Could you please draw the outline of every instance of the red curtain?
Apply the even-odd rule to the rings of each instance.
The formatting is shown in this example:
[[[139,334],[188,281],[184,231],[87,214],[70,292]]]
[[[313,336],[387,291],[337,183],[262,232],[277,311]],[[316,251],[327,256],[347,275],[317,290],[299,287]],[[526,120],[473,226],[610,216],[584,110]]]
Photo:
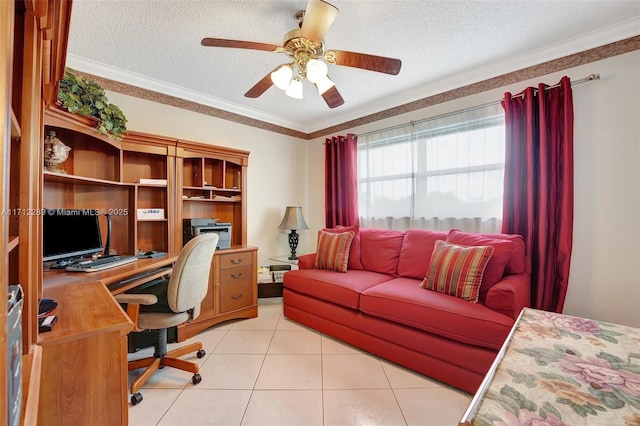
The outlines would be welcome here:
[[[532,305],[536,308],[550,311],[561,312],[564,304],[568,283],[572,245],[573,223],[573,108],[571,84],[568,77],[563,77],[559,85],[549,87],[540,83],[537,88],[529,87],[516,96],[506,93],[502,103],[505,111],[506,127],[506,150],[503,219],[502,232],[519,234],[524,237],[531,262],[532,288]]]
[[[357,189],[357,136],[352,133],[345,136],[339,136],[326,139],[325,144],[325,196],[326,226],[330,228],[339,225],[348,226],[357,225],[359,221],[358,216]]]

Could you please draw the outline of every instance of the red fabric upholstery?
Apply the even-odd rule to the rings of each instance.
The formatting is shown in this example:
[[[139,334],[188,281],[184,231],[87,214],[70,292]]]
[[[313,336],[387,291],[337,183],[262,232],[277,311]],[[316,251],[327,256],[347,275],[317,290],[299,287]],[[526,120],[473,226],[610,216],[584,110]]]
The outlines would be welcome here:
[[[284,274],[284,287],[324,300],[354,309],[359,309],[360,301],[360,293],[368,288],[393,278],[391,276],[367,271],[348,270],[346,273],[338,273],[334,271],[322,270],[293,270]]]
[[[517,275],[509,275],[505,277],[498,283],[492,287],[487,294],[485,305],[492,310],[507,315],[515,320],[518,316],[523,308],[530,306],[530,279],[528,274],[519,274]]]
[[[398,275],[402,277],[412,278],[422,280],[426,275],[430,262],[435,242],[438,240],[445,240],[448,232],[417,229],[406,230],[403,241],[398,262]]]
[[[386,319],[403,324],[460,342],[493,349],[499,349],[507,336],[514,322],[512,318],[491,310],[480,304],[470,302],[445,294],[419,288],[417,279],[398,278],[368,289],[364,291],[360,299],[360,310],[370,315]]]
[[[514,243],[514,249],[510,258],[505,268],[505,275],[518,274],[529,272],[530,268],[526,257],[525,244],[523,237],[515,234],[485,234],[479,234],[485,238],[509,240]]]
[[[398,261],[402,244],[404,239],[404,232],[369,228],[360,228],[361,257],[362,265],[365,270],[386,274],[393,275],[397,274]]]

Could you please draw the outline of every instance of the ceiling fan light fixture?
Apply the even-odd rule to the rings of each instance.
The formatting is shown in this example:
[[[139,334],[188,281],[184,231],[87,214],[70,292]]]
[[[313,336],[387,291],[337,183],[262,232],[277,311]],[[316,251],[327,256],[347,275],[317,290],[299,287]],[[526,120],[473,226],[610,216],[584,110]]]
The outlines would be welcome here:
[[[307,62],[306,69],[306,75],[308,80],[313,83],[316,83],[327,77],[328,68],[326,63],[322,61],[315,59],[311,59]]]
[[[317,88],[320,95],[324,94],[326,91],[335,86],[335,84],[329,77],[325,75],[326,76],[315,83],[315,84]]]
[[[293,73],[293,69],[290,65],[286,64],[281,66],[275,71],[271,73],[271,80],[276,86],[282,90],[287,90],[290,86]]]
[[[286,89],[285,94],[290,97],[296,99],[303,99],[303,85],[301,80],[297,77],[292,80],[291,81],[289,87]]]

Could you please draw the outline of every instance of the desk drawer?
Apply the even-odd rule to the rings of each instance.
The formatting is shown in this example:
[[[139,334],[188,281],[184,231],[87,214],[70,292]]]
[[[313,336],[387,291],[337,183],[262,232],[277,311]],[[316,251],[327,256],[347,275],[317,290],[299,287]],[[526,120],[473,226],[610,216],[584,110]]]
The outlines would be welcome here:
[[[220,255],[220,268],[223,269],[233,268],[243,266],[251,266],[251,252],[241,252],[239,253],[234,253],[224,254]]]
[[[251,274],[252,270],[250,266],[232,268],[221,271],[220,302],[220,307],[221,313],[227,312],[242,308],[251,305],[252,301],[252,283]]]

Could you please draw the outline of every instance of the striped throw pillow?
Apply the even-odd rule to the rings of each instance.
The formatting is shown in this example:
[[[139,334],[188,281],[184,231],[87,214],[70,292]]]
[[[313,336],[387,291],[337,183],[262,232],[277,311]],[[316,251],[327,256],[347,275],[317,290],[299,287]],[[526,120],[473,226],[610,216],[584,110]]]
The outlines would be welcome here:
[[[464,246],[447,243],[439,239],[435,244],[428,271],[426,276],[420,285],[420,287],[451,295],[474,303],[478,301],[479,291],[485,269],[495,249],[491,246]]]
[[[352,231],[341,233],[333,233],[322,231],[318,231],[318,238],[317,249],[313,269],[318,269],[333,270],[339,272],[347,272],[347,267],[350,247],[356,233]]]

